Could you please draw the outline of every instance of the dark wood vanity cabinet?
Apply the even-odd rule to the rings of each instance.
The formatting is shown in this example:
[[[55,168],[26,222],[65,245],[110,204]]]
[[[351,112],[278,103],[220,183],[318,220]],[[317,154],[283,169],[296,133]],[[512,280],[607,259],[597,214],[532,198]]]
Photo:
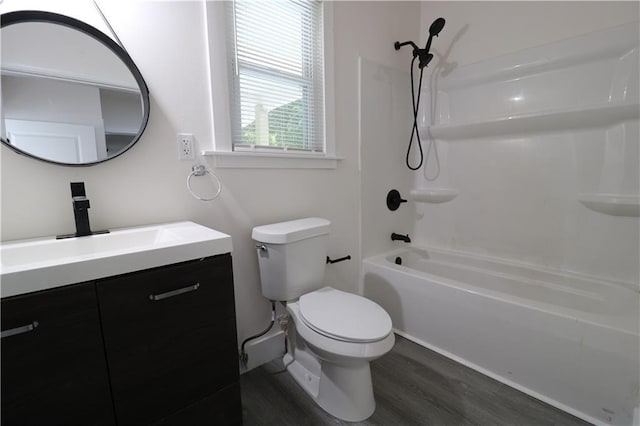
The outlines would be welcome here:
[[[234,300],[231,256],[227,254],[112,277],[85,284],[74,285],[2,300],[2,331],[39,321],[35,331],[2,339],[2,424],[41,424],[198,425],[241,425],[241,414]],[[39,309],[61,317],[51,326],[45,326],[46,315],[29,315]]]
[[[41,425],[52,424],[85,425],[114,425],[115,421],[111,401],[108,373],[103,346],[95,287],[93,283],[84,283],[3,299],[1,303],[1,324],[2,328],[1,351],[1,425]]]
[[[213,424],[216,414],[215,394],[238,382],[238,366],[234,301],[231,261],[231,256],[219,256],[120,276],[98,281],[97,288],[107,357],[110,371],[116,417],[119,424],[151,424],[172,416],[179,425],[180,413],[192,407],[202,412],[200,424]],[[240,399],[237,391],[235,401],[229,403],[238,415],[236,423],[240,423]],[[189,424],[198,423],[192,419]],[[212,409],[207,412],[207,405]]]

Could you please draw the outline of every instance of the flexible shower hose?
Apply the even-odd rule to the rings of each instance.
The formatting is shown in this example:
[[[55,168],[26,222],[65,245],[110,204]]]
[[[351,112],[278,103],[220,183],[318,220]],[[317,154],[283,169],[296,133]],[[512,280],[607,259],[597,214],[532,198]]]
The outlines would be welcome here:
[[[420,76],[418,88],[417,99],[416,98],[414,87],[414,64],[417,56],[414,56],[411,62],[411,68],[410,72],[411,80],[411,90],[413,113],[413,126],[406,156],[406,164],[409,169],[414,171],[420,169],[423,163],[423,151],[420,136],[418,129],[417,122],[418,111],[420,99],[423,73],[424,68],[420,68]],[[419,163],[416,167],[412,167],[409,160],[411,149],[413,142],[414,135],[415,133],[420,155],[420,159]]]

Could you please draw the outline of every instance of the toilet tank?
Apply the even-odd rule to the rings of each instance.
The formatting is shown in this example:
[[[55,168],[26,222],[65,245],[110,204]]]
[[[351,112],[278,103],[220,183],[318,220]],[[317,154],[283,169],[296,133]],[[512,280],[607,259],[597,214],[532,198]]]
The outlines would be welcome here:
[[[296,220],[261,226],[253,228],[252,237],[256,242],[261,281],[262,293],[267,299],[277,301],[289,301],[297,299],[304,294],[323,287],[323,281],[326,262],[329,228],[330,224],[328,220],[320,218],[306,218]]]

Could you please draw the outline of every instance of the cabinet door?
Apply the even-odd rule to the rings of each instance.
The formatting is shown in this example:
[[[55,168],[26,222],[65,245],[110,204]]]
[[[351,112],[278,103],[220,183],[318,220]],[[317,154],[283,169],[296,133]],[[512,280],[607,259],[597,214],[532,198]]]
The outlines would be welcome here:
[[[39,425],[56,424],[81,425],[114,424],[113,412],[94,283],[85,283],[4,299],[1,303],[1,324],[2,332],[1,347],[2,425],[23,424]]]
[[[190,405],[238,380],[238,368],[232,271],[230,254],[114,277],[98,282],[97,287],[108,361],[111,377],[116,418],[119,424],[148,424],[166,417]]]

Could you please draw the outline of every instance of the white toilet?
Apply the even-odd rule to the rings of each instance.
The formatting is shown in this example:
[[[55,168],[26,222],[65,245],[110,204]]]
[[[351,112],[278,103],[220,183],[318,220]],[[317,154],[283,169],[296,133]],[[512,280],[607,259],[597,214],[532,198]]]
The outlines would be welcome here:
[[[253,228],[252,237],[257,243],[262,292],[268,300],[285,302],[290,318],[288,332],[288,350],[283,359],[287,369],[303,389],[326,411],[337,418],[348,421],[362,421],[373,414],[375,406],[369,363],[391,350],[395,341],[390,317],[382,307],[364,297],[322,286],[326,262],[328,237],[330,221],[320,218],[306,218],[257,227]]]

